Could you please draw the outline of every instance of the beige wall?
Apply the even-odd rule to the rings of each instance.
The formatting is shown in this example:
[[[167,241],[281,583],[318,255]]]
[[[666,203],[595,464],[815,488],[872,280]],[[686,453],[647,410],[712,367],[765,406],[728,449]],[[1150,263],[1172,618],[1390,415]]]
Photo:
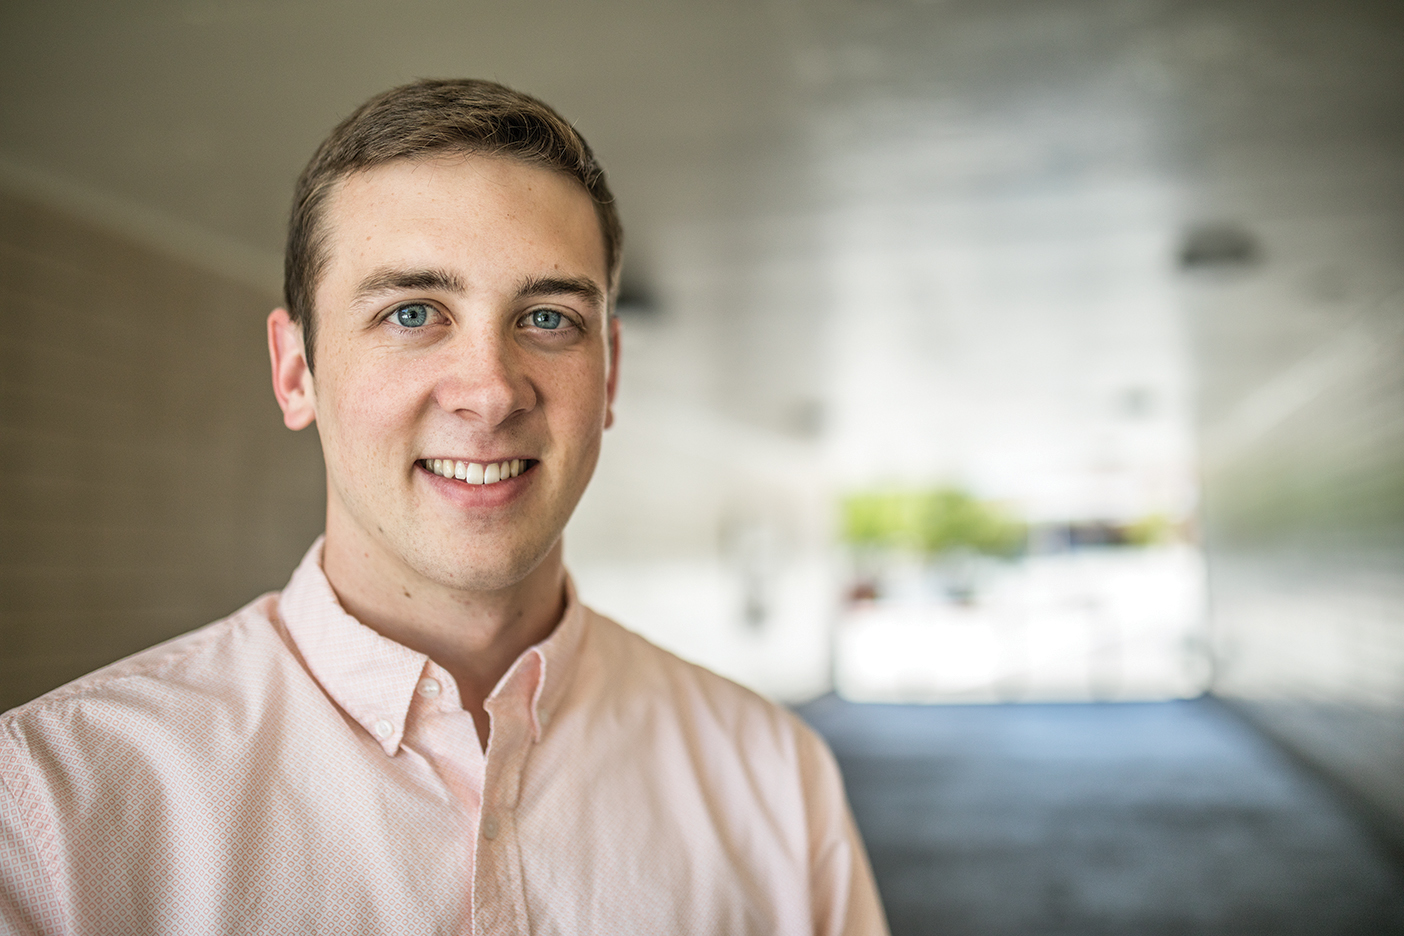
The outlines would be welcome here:
[[[174,260],[11,196],[0,197],[0,484],[0,709],[11,707],[115,659],[229,613],[263,591],[279,587],[322,524],[324,480],[315,430],[294,434],[283,428],[269,386],[262,320],[275,297]]]

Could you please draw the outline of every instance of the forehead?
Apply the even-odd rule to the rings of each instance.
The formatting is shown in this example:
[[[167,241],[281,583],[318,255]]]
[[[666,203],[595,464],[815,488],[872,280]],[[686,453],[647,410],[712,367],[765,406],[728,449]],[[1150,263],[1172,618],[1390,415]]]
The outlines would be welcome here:
[[[590,195],[578,181],[557,171],[502,157],[468,155],[419,160],[397,160],[347,176],[330,194],[324,216],[327,258],[322,285],[332,286],[367,269],[389,265],[433,263],[462,270],[470,280],[511,265],[516,272],[567,273],[597,278],[603,288],[607,273],[602,231]]]

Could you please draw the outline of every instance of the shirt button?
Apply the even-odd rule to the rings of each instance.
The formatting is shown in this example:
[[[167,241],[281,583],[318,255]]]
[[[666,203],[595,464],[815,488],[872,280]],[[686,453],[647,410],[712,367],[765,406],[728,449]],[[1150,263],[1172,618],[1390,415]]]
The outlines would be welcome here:
[[[432,678],[426,677],[419,682],[418,687],[418,691],[421,696],[427,699],[434,699],[438,697],[441,691],[441,687],[438,681]]]
[[[489,840],[495,839],[499,831],[498,821],[494,815],[488,815],[483,818],[482,825],[482,832],[484,837]]]
[[[382,718],[376,721],[373,727],[375,735],[382,740],[388,739],[394,733],[394,727],[389,720]]]
[[[538,721],[541,727],[544,728],[548,726],[550,722],[550,713],[546,711],[541,711],[538,715]]]

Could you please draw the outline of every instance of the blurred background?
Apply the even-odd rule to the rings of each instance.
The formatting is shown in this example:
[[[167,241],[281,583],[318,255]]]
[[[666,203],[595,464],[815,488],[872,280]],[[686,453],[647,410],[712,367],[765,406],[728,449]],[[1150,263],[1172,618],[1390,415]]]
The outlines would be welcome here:
[[[369,95],[419,76],[491,77],[548,100],[584,131],[608,169],[626,226],[622,394],[597,475],[566,534],[568,563],[587,602],[661,644],[792,706],[822,730],[839,755],[896,932],[1404,932],[1404,621],[1404,6],[1365,0],[762,0],[758,2],[425,2],[218,0],[11,2],[0,14],[0,709],[19,704],[91,669],[218,617],[282,583],[322,525],[324,482],[315,432],[284,431],[268,385],[262,318],[279,299],[283,229],[294,177],[331,126]]]

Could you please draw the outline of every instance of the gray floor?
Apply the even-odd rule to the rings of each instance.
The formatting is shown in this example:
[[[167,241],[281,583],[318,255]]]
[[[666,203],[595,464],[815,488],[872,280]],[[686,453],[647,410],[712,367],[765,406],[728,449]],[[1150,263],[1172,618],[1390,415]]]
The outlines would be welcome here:
[[[1221,704],[1211,700],[1145,704],[911,707],[849,704],[829,695],[798,709],[828,739],[841,763],[857,822],[864,834],[895,936],[931,933],[958,936],[1139,934],[1404,934],[1404,871],[1314,776],[1305,773]]]

